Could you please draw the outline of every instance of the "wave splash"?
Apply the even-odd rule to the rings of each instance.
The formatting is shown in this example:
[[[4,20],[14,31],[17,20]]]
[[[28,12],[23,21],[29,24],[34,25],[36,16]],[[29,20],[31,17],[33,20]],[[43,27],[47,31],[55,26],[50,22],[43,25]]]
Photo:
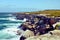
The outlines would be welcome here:
[[[5,15],[0,14],[1,18],[0,16],[0,32],[1,36],[0,34],[0,40],[19,40],[19,37],[21,37],[15,34],[17,34],[17,30],[21,30],[17,27],[19,26],[24,22],[21,20],[17,20],[16,17],[15,17],[10,14],[6,15],[6,12]],[[1,17],[1,15],[2,15],[2,16]],[[6,17],[5,18],[5,16],[6,16]],[[22,33],[22,30],[21,31]]]

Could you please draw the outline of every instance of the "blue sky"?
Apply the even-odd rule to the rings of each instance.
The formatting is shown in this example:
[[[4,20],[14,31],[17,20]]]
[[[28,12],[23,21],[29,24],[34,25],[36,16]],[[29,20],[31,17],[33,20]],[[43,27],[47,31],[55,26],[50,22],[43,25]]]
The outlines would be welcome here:
[[[0,12],[17,12],[30,11],[42,10],[51,9],[60,9],[60,0],[0,0]]]

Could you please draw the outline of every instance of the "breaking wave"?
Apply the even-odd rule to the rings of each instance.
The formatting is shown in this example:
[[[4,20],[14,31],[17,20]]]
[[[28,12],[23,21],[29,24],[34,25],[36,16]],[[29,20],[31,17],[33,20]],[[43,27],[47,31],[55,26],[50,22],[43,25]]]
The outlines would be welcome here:
[[[19,37],[21,37],[15,34],[17,34],[17,30],[21,30],[17,27],[19,26],[25,21],[19,20],[17,20],[15,16],[13,16],[10,14],[2,13],[4,14],[0,14],[0,40],[19,40]],[[21,31],[22,33],[22,30]]]

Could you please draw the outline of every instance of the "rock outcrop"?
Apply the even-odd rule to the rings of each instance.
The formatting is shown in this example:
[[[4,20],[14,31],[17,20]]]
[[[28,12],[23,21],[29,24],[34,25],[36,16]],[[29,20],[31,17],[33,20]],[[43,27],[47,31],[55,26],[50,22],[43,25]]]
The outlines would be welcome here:
[[[51,31],[53,35],[52,35],[49,33],[43,35],[30,37],[25,40],[60,40],[60,30],[53,30],[55,31]]]

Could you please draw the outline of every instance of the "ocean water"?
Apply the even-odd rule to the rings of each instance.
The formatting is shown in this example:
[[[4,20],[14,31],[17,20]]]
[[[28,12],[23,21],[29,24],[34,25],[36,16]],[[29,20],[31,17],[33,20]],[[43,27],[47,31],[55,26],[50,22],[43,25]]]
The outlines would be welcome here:
[[[21,20],[17,20],[15,16],[12,15],[12,13],[0,13],[0,40],[19,40],[19,37],[21,36],[17,35],[16,36],[17,32],[15,31],[19,30],[18,26],[19,26],[24,22]]]

